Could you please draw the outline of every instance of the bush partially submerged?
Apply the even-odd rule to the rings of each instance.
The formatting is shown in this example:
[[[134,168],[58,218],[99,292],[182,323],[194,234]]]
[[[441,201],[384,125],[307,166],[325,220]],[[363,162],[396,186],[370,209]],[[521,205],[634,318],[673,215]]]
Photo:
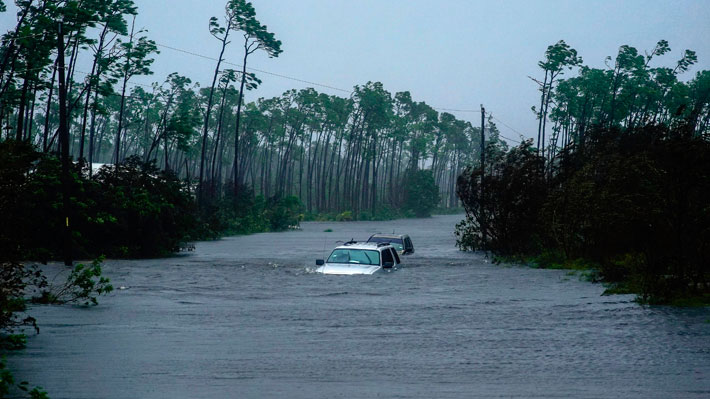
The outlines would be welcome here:
[[[78,164],[71,164],[71,193],[69,216],[75,257],[93,258],[103,255],[114,257],[146,257],[165,256],[178,250],[189,241],[216,238],[224,234],[244,234],[269,231],[280,231],[298,225],[302,212],[302,203],[294,196],[265,198],[254,194],[248,187],[241,187],[236,197],[231,191],[222,196],[218,191],[205,196],[199,208],[188,183],[181,180],[171,171],[162,171],[152,162],[144,162],[134,155],[120,164],[104,166],[89,177],[87,169],[81,170]],[[10,140],[0,141],[0,209],[2,209],[0,228],[0,259],[30,259],[42,261],[58,258],[62,251],[62,237],[66,216],[62,210],[61,164],[54,155],[40,153],[27,143]]]
[[[456,232],[459,247],[466,250],[476,250],[485,248],[501,254],[529,254],[537,250],[539,216],[534,210],[540,208],[546,198],[546,185],[544,181],[544,160],[536,155],[530,141],[525,141],[518,147],[512,149],[487,168],[485,174],[478,168],[466,168],[457,181],[457,193],[463,204],[467,214],[467,219],[457,225]],[[486,224],[486,243],[482,241],[481,222]],[[481,186],[482,175],[485,188],[482,197]],[[480,212],[483,203],[483,213]]]
[[[28,287],[34,287],[39,289],[43,289],[47,287],[46,279],[39,269],[35,267],[29,268],[18,262],[9,261],[0,264],[0,312],[0,334],[12,333],[20,327],[29,326],[39,331],[35,318],[25,314],[27,306],[27,302],[24,296]]]
[[[108,294],[114,290],[108,278],[102,276],[102,272],[101,265],[104,258],[100,258],[93,261],[90,265],[78,264],[74,266],[64,283],[55,286],[50,284],[44,289],[40,290],[40,295],[33,298],[33,302],[45,304],[62,304],[73,303],[85,305],[98,305],[97,296]]]
[[[436,185],[432,171],[428,170],[410,170],[406,176],[403,185],[405,189],[403,209],[411,211],[418,217],[429,217],[440,201],[439,187]]]
[[[197,209],[183,182],[172,172],[159,170],[154,162],[144,163],[136,156],[128,158],[125,162],[114,167],[104,167],[94,175],[91,195],[95,203],[94,211],[87,219],[86,232],[92,236],[92,248],[101,248],[100,254],[127,257],[146,257],[169,254],[179,249],[180,245],[190,234],[197,223]]]
[[[483,219],[480,213],[480,170],[468,170],[458,179],[458,192],[467,212],[467,219],[457,226],[458,245],[463,249],[488,249],[502,255],[528,258],[537,257],[545,251],[560,254],[563,263],[582,258],[597,265],[601,280],[614,284],[614,290],[636,292],[642,301],[667,303],[684,296],[704,297],[710,292],[710,151],[710,141],[692,135],[692,131],[682,126],[673,128],[649,126],[627,131],[603,128],[589,131],[582,146],[567,149],[548,167],[527,141],[491,165],[484,178],[486,193],[483,199]],[[488,238],[482,242],[480,224],[483,220],[488,226]]]

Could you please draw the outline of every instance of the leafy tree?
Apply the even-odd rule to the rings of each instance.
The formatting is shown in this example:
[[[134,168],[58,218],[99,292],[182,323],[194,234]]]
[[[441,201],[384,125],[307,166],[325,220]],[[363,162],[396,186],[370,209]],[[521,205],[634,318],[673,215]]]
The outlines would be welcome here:
[[[275,39],[275,35],[267,30],[266,25],[262,25],[255,17],[255,12],[251,3],[244,0],[230,0],[227,6],[233,13],[247,16],[240,25],[234,27],[234,29],[243,32],[244,41],[243,45],[244,49],[244,55],[242,64],[241,81],[239,91],[239,99],[236,114],[234,169],[234,189],[237,193],[241,184],[241,179],[238,160],[240,152],[239,150],[240,134],[240,121],[243,95],[248,75],[246,71],[248,56],[259,50],[266,52],[269,57],[277,57],[282,52],[281,47],[281,41]]]
[[[118,58],[114,51],[109,50],[118,35],[124,35],[128,34],[126,21],[124,15],[136,15],[137,11],[132,0],[113,0],[106,2],[99,2],[96,19],[104,24],[97,40],[87,40],[94,53],[91,71],[86,80],[84,112],[82,118],[79,155],[80,161],[84,159],[84,152],[85,136],[88,120],[88,115],[92,90],[94,95],[94,105],[92,109],[92,118],[89,141],[89,162],[93,161],[94,127],[94,117],[97,110],[98,94],[102,91],[101,84],[102,76],[109,71],[110,67]],[[104,85],[103,92],[111,91]],[[113,33],[112,37],[108,36]]]
[[[205,162],[207,151],[207,139],[208,135],[210,118],[215,88],[220,71],[220,66],[223,61],[224,53],[229,42],[229,36],[232,30],[240,30],[246,25],[248,20],[255,17],[255,12],[250,3],[246,3],[242,1],[228,1],[225,7],[225,11],[224,26],[220,25],[216,17],[210,18],[209,25],[209,30],[211,35],[220,41],[221,47],[208,97],[203,127],[203,132],[201,156],[200,161],[199,198],[202,202],[202,188],[204,177]]]
[[[122,55],[123,63],[113,71],[116,77],[122,79],[121,100],[120,110],[118,116],[118,125],[116,133],[114,160],[117,164],[122,159],[120,150],[121,136],[123,129],[126,93],[127,84],[131,78],[137,75],[148,75],[153,73],[149,68],[155,59],[149,58],[152,53],[159,53],[155,42],[144,36],[135,37],[144,31],[135,32],[135,17],[134,17],[128,42],[121,42]]]
[[[191,198],[184,189],[181,181],[170,171],[161,171],[152,163],[144,163],[136,156],[131,156],[123,163],[117,165],[113,168],[105,168],[98,171],[95,177],[100,193],[96,194],[100,214],[111,215],[109,220],[95,226],[96,245],[105,249],[105,253],[116,256],[149,256],[157,254],[165,254],[175,251],[188,236],[196,221]]]
[[[553,132],[549,143],[550,149],[547,153],[548,161],[553,161],[559,150],[566,152],[573,146],[584,146],[587,131],[593,126],[602,124],[607,126],[632,129],[650,124],[676,125],[694,121],[687,125],[698,136],[707,135],[708,123],[703,123],[710,111],[702,82],[703,71],[699,72],[694,79],[684,82],[679,79],[680,75],[690,69],[697,61],[697,55],[691,50],[684,51],[682,58],[671,67],[652,66],[671,50],[667,41],[661,39],[652,50],[643,54],[631,46],[621,46],[615,58],[607,57],[608,69],[597,69],[584,66],[580,67],[578,76],[558,80],[557,87],[550,93],[552,106],[549,114]]]
[[[102,257],[93,261],[91,265],[85,265],[80,263],[74,266],[64,283],[58,286],[47,284],[45,289],[40,288],[40,296],[33,298],[33,302],[47,304],[56,304],[79,303],[86,306],[91,305],[95,306],[98,305],[98,296],[110,293],[113,289],[109,279],[102,276],[101,264],[104,258]]]
[[[544,79],[541,85],[541,97],[540,108],[537,113],[539,121],[537,146],[539,152],[541,148],[542,155],[544,156],[545,130],[548,111],[555,80],[565,69],[569,69],[582,63],[582,58],[577,56],[577,51],[565,43],[563,39],[555,44],[548,47],[545,54],[545,59],[537,64],[545,72]]]
[[[405,201],[404,205],[405,209],[411,210],[417,217],[427,217],[431,215],[431,211],[436,207],[440,200],[439,194],[439,190],[430,171],[420,170],[411,170],[405,180]]]
[[[538,249],[539,236],[537,232],[540,221],[535,210],[543,206],[546,195],[546,184],[544,180],[544,158],[538,155],[532,145],[532,140],[528,140],[499,157],[487,157],[492,161],[483,178],[486,189],[482,199],[480,187],[483,171],[479,168],[468,168],[459,176],[457,184],[457,193],[463,204],[468,217],[456,227],[457,243],[460,248],[468,250],[476,250],[485,249],[504,254],[520,254],[525,255],[533,253]],[[486,225],[486,237],[488,241],[484,242],[481,233],[481,223]],[[481,213],[481,204],[485,207]]]
[[[710,274],[707,264],[710,248],[707,244],[710,222],[706,198],[710,193],[710,145],[708,141],[694,136],[685,124],[674,127],[649,126],[623,131],[617,128],[595,127],[588,132],[584,151],[563,152],[550,180],[543,175],[544,160],[535,154],[529,141],[511,150],[492,165],[492,173],[486,176],[487,195],[484,202],[491,241],[483,243],[480,238],[480,171],[469,170],[459,178],[458,191],[467,211],[467,219],[457,226],[458,245],[463,249],[488,248],[500,255],[520,257],[535,257],[545,265],[552,253],[559,263],[569,263],[581,259],[597,266],[599,278],[627,292],[637,293],[640,300],[666,303],[683,296],[708,296],[706,280]]]

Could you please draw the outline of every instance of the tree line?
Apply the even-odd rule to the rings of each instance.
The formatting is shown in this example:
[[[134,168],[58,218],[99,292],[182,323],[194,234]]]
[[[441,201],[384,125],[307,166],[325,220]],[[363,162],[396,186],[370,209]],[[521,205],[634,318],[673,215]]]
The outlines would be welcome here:
[[[643,52],[629,45],[621,45],[615,57],[609,56],[605,59],[606,68],[595,68],[583,65],[583,60],[574,49],[562,40],[547,48],[544,59],[537,64],[543,71],[543,79],[532,78],[539,86],[540,104],[531,108],[538,120],[536,147],[539,153],[547,159],[548,164],[552,164],[559,152],[576,145],[584,145],[587,131],[596,126],[615,127],[632,130],[637,127],[653,124],[669,126],[680,123],[686,123],[696,136],[707,138],[710,133],[710,70],[699,71],[692,77],[686,80],[680,79],[697,61],[697,54],[691,50],[684,50],[681,58],[670,65],[655,65],[659,59],[671,51],[670,44],[665,40],[658,41],[654,48]],[[576,70],[576,75],[564,79],[565,72]]]
[[[378,81],[356,86],[348,97],[325,94],[312,89],[290,90],[278,97],[244,102],[244,92],[257,89],[261,79],[247,69],[248,56],[260,50],[275,58],[281,53],[281,42],[258,20],[253,6],[245,0],[227,0],[224,16],[210,18],[208,29],[220,46],[210,87],[203,87],[177,72],[149,86],[131,83],[136,76],[152,74],[151,65],[160,47],[136,26],[137,9],[132,0],[91,1],[87,0],[16,0],[17,25],[3,36],[0,51],[0,121],[3,137],[31,143],[44,152],[59,152],[59,119],[63,112],[68,120],[70,154],[93,174],[94,163],[115,164],[137,155],[144,162],[154,161],[164,170],[170,170],[188,183],[202,209],[209,209],[227,196],[241,199],[240,190],[267,198],[297,196],[308,214],[351,212],[355,217],[404,208],[424,192],[438,186],[439,196],[429,196],[432,204],[414,206],[425,215],[435,206],[456,207],[455,179],[465,167],[477,161],[481,129],[411,98],[410,92],[389,93]],[[232,41],[242,46],[243,56],[241,70],[225,68],[224,53]],[[62,110],[59,98],[59,58],[66,58],[66,107]],[[488,120],[491,142],[498,140],[497,128]],[[409,194],[406,181],[419,181],[422,185]],[[58,21],[62,21],[64,40],[58,44]],[[91,65],[86,72],[78,65]]]
[[[690,49],[671,67],[650,67],[652,60],[670,51],[668,43],[663,40],[643,56],[630,46],[621,46],[616,59],[608,58],[608,69],[596,69],[583,66],[577,52],[562,41],[549,47],[540,64],[545,76],[540,80],[541,100],[539,107],[533,107],[539,118],[537,143],[532,138],[507,151],[491,146],[487,148],[489,162],[482,168],[468,168],[458,179],[457,190],[468,215],[456,228],[458,245],[463,249],[492,251],[505,259],[523,260],[537,266],[591,269],[590,278],[610,284],[608,292],[636,293],[643,302],[685,304],[710,303],[710,210],[708,203],[710,192],[710,71],[699,71],[688,81],[678,79],[698,59]],[[578,68],[577,76],[562,79],[563,72]],[[551,133],[545,136],[549,124]]]

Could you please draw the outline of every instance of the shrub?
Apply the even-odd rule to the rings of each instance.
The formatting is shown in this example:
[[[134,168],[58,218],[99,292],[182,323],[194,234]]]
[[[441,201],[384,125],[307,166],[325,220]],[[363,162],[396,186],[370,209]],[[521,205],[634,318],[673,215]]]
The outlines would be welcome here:
[[[102,249],[101,253],[114,256],[122,256],[122,248],[126,248],[129,256],[148,256],[163,255],[176,251],[197,223],[196,214],[196,205],[181,181],[171,171],[160,171],[154,162],[144,163],[137,156],[127,158],[125,162],[114,167],[105,167],[96,172],[94,189],[99,191],[92,193],[97,202],[95,214],[104,221],[86,227],[95,238],[94,246]]]
[[[624,131],[614,128],[595,128],[587,132],[583,147],[565,149],[547,167],[528,141],[491,163],[484,179],[486,194],[482,202],[480,194],[481,170],[468,169],[458,178],[457,191],[467,212],[467,218],[459,224],[456,231],[459,248],[478,249],[485,247],[502,256],[536,257],[544,264],[565,266],[592,264],[603,281],[614,284],[613,291],[634,290],[642,301],[668,303],[685,296],[706,297],[710,294],[710,206],[710,142],[705,138],[692,136],[692,131],[684,127],[648,126]],[[480,222],[486,223],[489,237],[484,244],[481,239]],[[483,201],[484,217],[478,211]]]
[[[40,291],[40,296],[33,298],[33,302],[47,304],[56,304],[77,303],[85,305],[98,305],[97,297],[109,293],[114,289],[108,278],[102,276],[101,264],[104,258],[100,258],[93,261],[91,265],[76,264],[64,283],[58,286],[48,285],[47,288]]]
[[[336,216],[336,221],[351,221],[353,220],[353,216],[351,211],[344,211]]]
[[[426,217],[431,216],[431,213],[436,207],[440,201],[439,189],[434,180],[433,173],[429,170],[409,170],[404,181],[404,200],[403,209],[412,211],[418,217]]]
[[[456,231],[458,246],[463,249],[488,249],[500,254],[509,255],[527,255],[539,250],[539,216],[536,211],[541,207],[546,197],[546,185],[544,181],[544,160],[535,154],[530,141],[525,141],[518,147],[512,149],[498,161],[492,164],[483,177],[485,188],[483,197],[481,197],[481,169],[467,168],[459,177],[457,183],[457,192],[467,213],[467,218],[457,226]],[[482,241],[481,222],[486,224],[486,242]],[[483,214],[480,213],[483,204]]]
[[[36,321],[33,317],[24,314],[26,307],[26,301],[24,297],[25,290],[29,286],[33,286],[41,289],[47,286],[46,278],[37,267],[28,268],[20,263],[11,261],[0,264],[0,280],[3,284],[0,288],[0,333],[12,333],[16,328],[24,326],[32,326],[37,331],[39,331]]]

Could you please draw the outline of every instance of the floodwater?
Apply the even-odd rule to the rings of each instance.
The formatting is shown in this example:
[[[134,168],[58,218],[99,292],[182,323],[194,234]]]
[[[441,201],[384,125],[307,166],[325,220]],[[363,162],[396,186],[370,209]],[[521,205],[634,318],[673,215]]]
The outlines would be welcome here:
[[[198,243],[194,252],[167,259],[131,261],[107,261],[104,270],[117,290],[91,309],[73,306],[35,306],[30,313],[38,319],[42,333],[30,337],[27,349],[12,354],[7,358],[18,377],[45,388],[52,398],[445,398],[498,397],[587,398],[626,397],[647,398],[710,398],[710,310],[639,306],[631,296],[601,296],[603,288],[562,271],[493,265],[481,255],[456,251],[452,231],[460,215],[386,222],[302,223],[303,230],[226,238],[219,241]],[[411,235],[417,253],[404,258],[405,268],[376,276],[326,276],[313,273],[315,259],[325,257],[337,240],[365,239],[373,232],[389,232],[393,230]],[[50,272],[63,268],[58,265],[49,265]]]

